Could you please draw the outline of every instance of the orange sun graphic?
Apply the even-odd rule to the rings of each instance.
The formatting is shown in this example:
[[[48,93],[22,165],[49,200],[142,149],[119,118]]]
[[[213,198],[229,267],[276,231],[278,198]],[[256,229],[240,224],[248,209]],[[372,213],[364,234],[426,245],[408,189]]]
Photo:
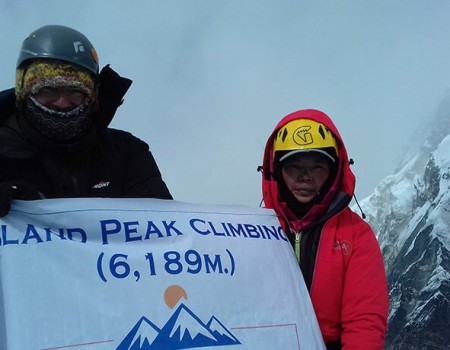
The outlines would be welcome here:
[[[182,297],[183,298],[187,300],[187,296],[186,292],[181,286],[175,285],[170,285],[166,290],[164,294],[164,300],[167,306],[172,309],[179,301]]]

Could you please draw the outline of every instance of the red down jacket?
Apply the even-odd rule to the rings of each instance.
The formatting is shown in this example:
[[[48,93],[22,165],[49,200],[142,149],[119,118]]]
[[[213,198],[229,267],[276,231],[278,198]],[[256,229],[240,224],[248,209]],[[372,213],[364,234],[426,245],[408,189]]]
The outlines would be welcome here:
[[[301,110],[286,116],[280,121],[267,141],[263,162],[263,174],[262,187],[265,206],[274,209],[292,244],[295,233],[301,231],[305,239],[301,241],[301,258],[300,266],[309,290],[312,301],[324,340],[329,349],[383,349],[386,330],[389,302],[386,276],[382,257],[378,242],[371,227],[348,207],[354,192],[355,178],[350,168],[346,149],[339,133],[331,119],[325,114],[316,110]],[[273,149],[274,137],[280,128],[294,119],[310,119],[322,123],[334,134],[338,144],[339,162],[336,177],[327,195],[301,219],[296,218],[279,195],[277,182],[274,178],[274,160]]]

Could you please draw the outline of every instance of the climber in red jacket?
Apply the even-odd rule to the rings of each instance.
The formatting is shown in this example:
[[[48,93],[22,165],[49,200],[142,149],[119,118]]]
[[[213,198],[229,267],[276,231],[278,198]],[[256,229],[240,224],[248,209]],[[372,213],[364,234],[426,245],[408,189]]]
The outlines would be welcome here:
[[[268,139],[265,150],[262,170],[263,174],[262,185],[265,207],[274,209],[294,249],[309,292],[327,349],[361,349],[368,350],[383,349],[386,330],[389,302],[386,275],[379,245],[372,229],[363,219],[348,207],[354,193],[355,177],[350,168],[346,149],[337,128],[327,115],[317,110],[300,110],[283,118]]]

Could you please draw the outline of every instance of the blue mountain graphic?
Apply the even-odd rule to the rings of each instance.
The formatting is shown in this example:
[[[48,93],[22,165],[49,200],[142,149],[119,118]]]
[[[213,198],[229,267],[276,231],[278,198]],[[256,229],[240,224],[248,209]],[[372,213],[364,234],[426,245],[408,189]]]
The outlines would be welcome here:
[[[169,350],[186,349],[210,346],[235,345],[240,343],[223,325],[218,319],[212,316],[207,325],[200,320],[191,310],[181,303],[161,330],[143,316],[124,339],[116,350]]]
[[[150,349],[150,346],[158,335],[160,331],[160,329],[145,317],[143,316],[136,324],[119,345],[115,350],[141,350]]]
[[[220,340],[222,346],[226,344],[228,345],[235,344],[241,344],[237,338],[214,316],[213,315],[207,324],[208,329],[210,329],[214,335],[216,339]]]

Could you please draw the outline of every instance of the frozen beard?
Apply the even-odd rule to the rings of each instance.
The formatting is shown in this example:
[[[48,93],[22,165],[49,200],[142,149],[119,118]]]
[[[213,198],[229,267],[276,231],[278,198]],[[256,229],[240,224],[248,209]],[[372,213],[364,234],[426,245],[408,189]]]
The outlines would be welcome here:
[[[77,139],[83,136],[90,127],[91,121],[90,117],[91,109],[95,99],[95,83],[93,77],[86,71],[74,65],[57,61],[47,60],[39,60],[31,63],[28,67],[17,69],[16,82],[16,93],[17,105],[26,122],[34,129],[50,139],[59,142],[69,142]],[[48,87],[56,89],[63,87],[80,90],[86,97],[83,103],[70,111],[59,111],[53,110],[38,102],[34,96],[42,87]]]

